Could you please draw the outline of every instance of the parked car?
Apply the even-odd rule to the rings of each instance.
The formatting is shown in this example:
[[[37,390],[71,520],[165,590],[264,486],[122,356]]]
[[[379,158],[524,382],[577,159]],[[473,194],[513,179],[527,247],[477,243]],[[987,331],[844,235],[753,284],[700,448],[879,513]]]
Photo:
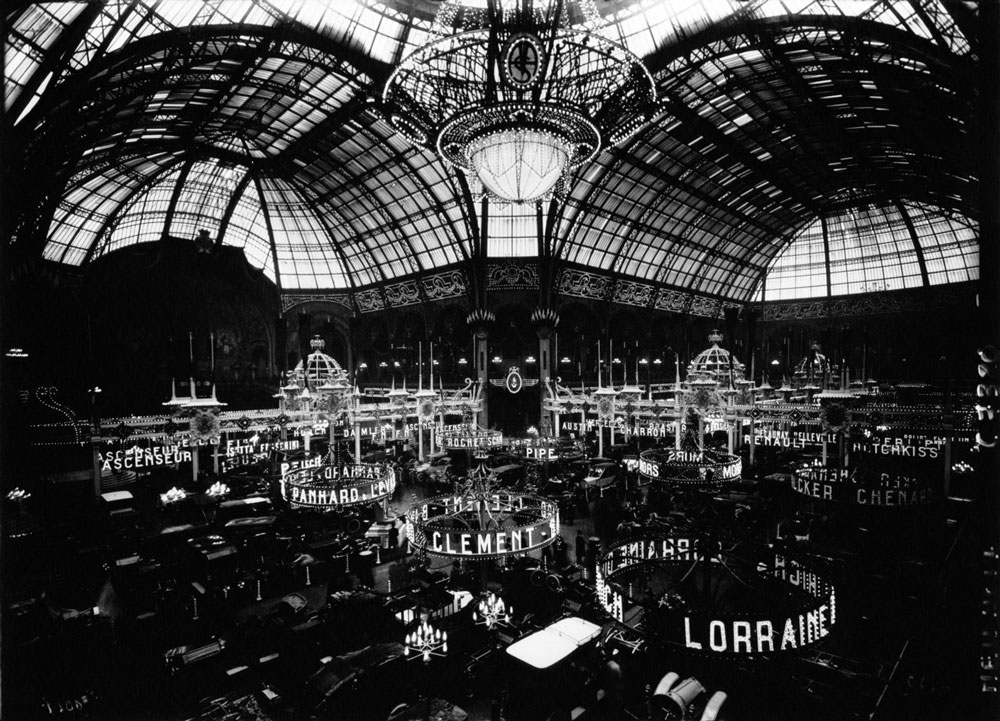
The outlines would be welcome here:
[[[607,489],[614,486],[618,478],[620,469],[617,464],[611,461],[607,461],[591,465],[588,475],[582,480],[581,484],[588,494],[593,491],[598,491],[602,496]]]
[[[525,479],[525,470],[524,466],[517,464],[509,464],[493,468],[493,471],[496,475],[497,480],[501,485],[513,487],[522,484]]]
[[[453,458],[446,454],[442,454],[431,458],[428,463],[417,466],[418,479],[434,482],[443,482],[447,479],[449,475],[459,472],[460,470],[464,471],[464,467],[460,469]]]

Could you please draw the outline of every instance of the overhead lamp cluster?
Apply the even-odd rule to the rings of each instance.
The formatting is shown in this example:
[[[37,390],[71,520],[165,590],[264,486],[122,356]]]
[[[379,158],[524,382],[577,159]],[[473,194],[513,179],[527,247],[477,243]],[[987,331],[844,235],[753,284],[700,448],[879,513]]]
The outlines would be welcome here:
[[[385,84],[380,108],[392,126],[413,143],[433,149],[446,163],[464,172],[473,191],[503,202],[522,203],[564,196],[570,173],[593,158],[602,148],[622,143],[647,121],[655,104],[654,81],[637,55],[600,33],[601,18],[592,0],[494,0],[485,10],[466,7],[458,0],[445,0],[439,11],[430,40],[402,60]]]

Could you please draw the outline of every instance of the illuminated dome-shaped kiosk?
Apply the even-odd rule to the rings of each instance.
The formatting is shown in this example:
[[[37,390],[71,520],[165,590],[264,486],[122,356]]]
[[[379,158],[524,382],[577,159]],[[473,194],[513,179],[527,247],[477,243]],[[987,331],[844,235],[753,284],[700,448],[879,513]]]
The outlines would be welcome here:
[[[713,330],[708,337],[711,347],[701,352],[689,363],[686,377],[689,384],[701,382],[729,383],[730,379],[734,382],[745,378],[745,365],[734,357],[730,352],[719,346],[724,336],[717,330]]]
[[[311,390],[317,390],[324,386],[345,386],[349,384],[348,374],[335,359],[323,352],[326,342],[317,335],[310,342],[310,346],[313,350],[304,361],[300,361],[289,374],[289,380],[294,382],[300,387],[307,387]]]
[[[823,389],[840,386],[839,374],[841,369],[835,364],[822,352],[820,344],[814,340],[810,344],[810,352],[802,358],[795,368],[793,376],[792,385],[797,388],[816,387]]]
[[[336,360],[322,351],[326,342],[317,335],[310,342],[310,346],[313,350],[304,361],[300,361],[287,375],[287,381],[276,395],[282,410],[310,410],[329,414],[330,418],[336,416],[343,408],[351,387],[348,374]]]

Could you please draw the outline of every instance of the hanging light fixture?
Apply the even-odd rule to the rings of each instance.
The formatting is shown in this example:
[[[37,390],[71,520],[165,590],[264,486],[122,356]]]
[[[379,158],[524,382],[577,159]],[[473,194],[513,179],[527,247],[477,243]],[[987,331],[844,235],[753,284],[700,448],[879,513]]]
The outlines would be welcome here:
[[[393,127],[415,144],[431,148],[447,163],[464,172],[473,191],[499,201],[520,203],[564,196],[570,172],[595,156],[604,147],[620,144],[647,121],[656,98],[653,80],[638,56],[601,33],[603,21],[592,0],[486,0],[486,8],[467,6],[463,0],[444,0],[426,43],[401,60],[383,90],[381,109]]]

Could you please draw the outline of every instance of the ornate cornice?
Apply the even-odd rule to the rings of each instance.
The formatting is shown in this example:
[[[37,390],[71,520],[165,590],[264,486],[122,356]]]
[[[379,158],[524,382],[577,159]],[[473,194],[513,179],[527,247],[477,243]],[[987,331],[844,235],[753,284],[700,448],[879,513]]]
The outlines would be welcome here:
[[[965,299],[972,303],[973,283],[906,291],[897,291],[831,298],[815,299],[790,302],[775,302],[763,304],[763,321],[781,321],[831,317],[842,317],[907,313],[940,306],[953,306],[961,304]]]
[[[461,271],[454,270],[433,275],[420,279],[424,292],[428,300],[437,300],[463,296],[467,293],[467,287],[465,277]]]
[[[740,303],[669,289],[646,283],[612,277],[576,268],[565,268],[560,271],[557,282],[558,291],[564,295],[607,301],[623,304],[715,318],[720,316],[725,307],[741,307]]]
[[[349,309],[353,309],[349,293],[315,293],[311,294],[281,294],[281,305],[282,313],[286,313],[292,308],[298,305],[312,302],[335,303]]]

